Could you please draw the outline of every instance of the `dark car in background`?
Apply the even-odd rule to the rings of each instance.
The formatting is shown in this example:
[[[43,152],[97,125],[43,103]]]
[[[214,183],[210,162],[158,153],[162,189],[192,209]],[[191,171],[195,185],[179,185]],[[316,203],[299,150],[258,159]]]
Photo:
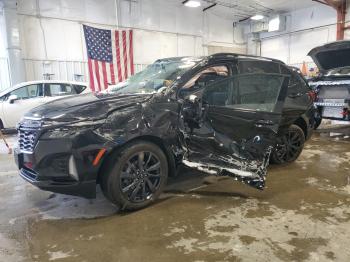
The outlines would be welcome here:
[[[258,189],[263,189],[269,161],[280,163],[295,161],[302,150],[306,139],[310,137],[313,126],[313,102],[309,86],[299,73],[277,60],[232,54],[218,54],[207,57],[161,59],[114,88],[113,94],[92,94],[58,100],[35,109],[28,113],[19,126],[19,148],[15,150],[15,156],[22,178],[44,190],[92,198],[96,196],[96,185],[100,184],[106,197],[122,209],[132,210],[147,206],[159,196],[166,184],[168,176],[176,176],[177,167],[182,164],[213,175],[229,176]]]
[[[309,54],[313,59],[319,69],[320,73],[317,77],[311,79],[309,83],[312,88],[314,88],[317,94],[317,98],[315,104],[317,106],[316,127],[320,125],[322,118],[346,121],[350,121],[350,45],[350,41],[340,41],[331,43],[312,49]]]

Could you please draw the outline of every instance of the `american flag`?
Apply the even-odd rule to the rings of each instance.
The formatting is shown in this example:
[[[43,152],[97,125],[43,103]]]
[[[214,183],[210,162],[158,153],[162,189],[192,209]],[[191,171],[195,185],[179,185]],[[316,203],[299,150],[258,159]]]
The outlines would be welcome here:
[[[88,57],[88,64],[90,84],[92,92],[105,90],[109,86],[125,80],[130,76],[134,74],[133,51],[133,30],[106,30],[83,25],[86,44]]]

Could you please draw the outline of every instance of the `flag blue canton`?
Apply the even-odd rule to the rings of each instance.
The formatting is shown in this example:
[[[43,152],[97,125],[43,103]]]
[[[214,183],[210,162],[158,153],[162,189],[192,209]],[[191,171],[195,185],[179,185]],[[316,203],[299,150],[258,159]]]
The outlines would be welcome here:
[[[112,49],[111,30],[98,29],[84,25],[84,33],[87,46],[87,50],[88,56],[90,59],[111,63],[113,60]]]

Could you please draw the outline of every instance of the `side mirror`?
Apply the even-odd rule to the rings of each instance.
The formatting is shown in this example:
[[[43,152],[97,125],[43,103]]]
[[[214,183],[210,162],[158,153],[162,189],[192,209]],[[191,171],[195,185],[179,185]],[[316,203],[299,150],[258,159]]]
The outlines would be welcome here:
[[[8,99],[8,102],[11,104],[13,104],[15,101],[19,99],[17,95],[10,95]]]

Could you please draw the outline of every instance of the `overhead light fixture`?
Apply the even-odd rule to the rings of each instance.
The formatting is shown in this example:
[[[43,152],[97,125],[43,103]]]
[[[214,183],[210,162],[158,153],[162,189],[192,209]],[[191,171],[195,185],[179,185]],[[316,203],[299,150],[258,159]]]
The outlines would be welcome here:
[[[201,2],[200,1],[192,0],[187,0],[182,2],[185,6],[194,8],[199,7],[201,6]]]
[[[264,16],[262,15],[255,15],[250,18],[251,19],[256,21],[264,19]]]

